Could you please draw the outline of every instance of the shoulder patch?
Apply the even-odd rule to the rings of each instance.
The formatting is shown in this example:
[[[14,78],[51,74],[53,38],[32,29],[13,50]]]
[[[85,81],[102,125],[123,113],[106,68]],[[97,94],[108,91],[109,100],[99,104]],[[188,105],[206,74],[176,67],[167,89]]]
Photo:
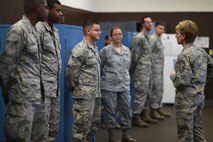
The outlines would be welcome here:
[[[72,56],[77,57],[84,55],[85,49],[85,45],[83,43],[79,43],[79,44],[75,46],[72,50]]]

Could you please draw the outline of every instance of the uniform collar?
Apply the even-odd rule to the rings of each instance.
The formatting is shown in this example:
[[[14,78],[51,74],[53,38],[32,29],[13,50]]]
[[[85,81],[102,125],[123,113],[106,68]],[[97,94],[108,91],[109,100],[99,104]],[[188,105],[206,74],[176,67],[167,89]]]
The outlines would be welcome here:
[[[155,39],[161,43],[162,45],[162,42],[161,37],[157,36],[157,34],[155,32],[153,35]]]
[[[145,36],[145,37],[148,41],[150,44],[150,38],[148,32],[141,31],[141,34]]]
[[[89,48],[94,52],[96,52],[96,48],[95,45],[91,45],[86,39],[84,36],[83,41],[87,46]]]
[[[44,26],[45,27],[47,31],[54,33],[58,30],[53,26],[53,28],[51,28],[47,22],[43,22]]]
[[[158,36],[157,35],[155,32],[153,35],[157,40],[161,40],[162,39]]]
[[[141,31],[141,35],[142,34],[148,37],[149,36],[148,32]]]
[[[115,54],[123,55],[126,51],[126,50],[122,44],[121,43],[121,47],[120,47],[122,51],[120,54],[115,48],[117,47],[113,47],[113,44],[108,45],[110,46],[111,49],[112,47],[113,52],[117,53]]]
[[[35,26],[32,25],[30,21],[27,17],[28,16],[23,15],[22,20],[23,24],[24,22],[25,27],[23,28],[26,28],[28,32],[34,32],[36,30]]]
[[[195,45],[193,43],[189,43],[185,45],[183,49],[183,51]]]

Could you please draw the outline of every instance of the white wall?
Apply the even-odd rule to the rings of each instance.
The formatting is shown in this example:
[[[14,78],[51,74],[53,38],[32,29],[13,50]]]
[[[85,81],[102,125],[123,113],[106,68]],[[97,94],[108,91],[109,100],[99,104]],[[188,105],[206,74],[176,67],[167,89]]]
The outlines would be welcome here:
[[[213,0],[106,0],[104,3],[103,0],[95,0],[95,11],[98,12],[178,12],[193,11],[191,12],[198,11],[213,11]]]
[[[96,12],[206,12],[213,12],[213,0],[61,0],[62,4],[71,7],[84,10]]]
[[[59,1],[63,4],[61,5],[66,5],[66,6],[78,9],[89,11],[94,11],[94,0],[61,0]]]

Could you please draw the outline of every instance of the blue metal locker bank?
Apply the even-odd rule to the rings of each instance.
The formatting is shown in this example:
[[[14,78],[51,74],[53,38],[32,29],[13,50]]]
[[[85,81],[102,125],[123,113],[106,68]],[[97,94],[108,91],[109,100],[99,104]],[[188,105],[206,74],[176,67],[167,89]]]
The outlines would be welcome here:
[[[0,87],[0,114],[1,112],[0,117],[0,142],[4,142],[4,125],[5,111],[4,107],[5,109],[4,99],[3,101],[1,86]],[[5,38],[7,31],[10,26],[11,25],[0,25],[0,56],[3,53],[4,49],[5,42]]]
[[[58,30],[59,30],[59,34],[61,45],[61,52],[62,64],[62,68],[60,77],[61,97],[61,111],[60,126],[58,135],[57,140],[59,142],[69,142],[71,141],[72,131],[72,124],[73,120],[72,115],[72,102],[71,93],[67,87],[66,86],[65,75],[66,67],[68,62],[71,49],[78,43],[82,40],[83,36],[82,28],[80,26],[62,25],[58,24],[60,25],[55,25]]]

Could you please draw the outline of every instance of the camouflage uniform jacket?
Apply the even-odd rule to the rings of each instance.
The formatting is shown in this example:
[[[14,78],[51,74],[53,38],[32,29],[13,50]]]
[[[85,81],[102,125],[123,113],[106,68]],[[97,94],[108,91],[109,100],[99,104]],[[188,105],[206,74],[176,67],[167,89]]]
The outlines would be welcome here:
[[[74,98],[93,98],[91,97],[97,98],[101,97],[100,92],[100,60],[98,52],[96,46],[92,45],[84,38],[78,45],[72,49],[72,51],[68,64],[66,72],[66,79],[68,83],[68,85],[71,89],[73,93],[74,94],[72,94]]]
[[[157,68],[163,70],[164,64],[164,47],[160,38],[155,34],[154,33],[151,37],[152,39],[152,43],[153,41],[152,46],[152,68]]]
[[[212,59],[205,51],[204,49],[196,47],[192,44],[187,44],[184,48],[181,54],[178,56],[177,61],[175,67],[175,74],[171,78],[173,82],[173,84],[176,89],[175,104],[176,108],[190,108],[195,106],[204,100],[204,88],[206,83],[207,71],[207,67],[209,64],[213,64]]]
[[[41,62],[40,60],[41,56],[40,52],[41,52],[38,34],[35,27],[31,25],[29,19],[24,15],[22,19],[10,27],[6,36],[6,45],[5,50],[0,60],[0,75],[3,81],[5,93],[5,95],[8,95],[10,101],[20,103],[37,102],[41,102],[42,97],[41,92],[41,88],[40,71],[41,73],[40,66]]]
[[[59,87],[59,78],[61,67],[61,57],[60,53],[61,47],[59,39],[59,37],[57,29],[53,27],[53,28],[50,27],[47,22],[39,22],[36,26],[37,30],[38,30],[41,42],[42,53],[41,56],[41,67],[42,75],[41,73],[43,84],[44,82],[44,86],[45,98],[46,96],[51,97],[55,97],[60,94]]]
[[[101,64],[101,89],[104,90],[112,91],[116,92],[129,91],[130,89],[130,79],[129,70],[131,62],[131,54],[129,48],[128,48],[123,45],[122,44],[121,50],[122,48],[122,52],[120,55],[118,52],[112,44],[110,44],[102,49],[100,52]]]
[[[152,44],[150,36],[147,33],[141,32],[137,34],[133,39],[131,52],[132,58],[131,69],[131,73],[133,73],[135,77],[134,77],[136,82],[141,80],[141,73],[143,73],[142,69],[150,70],[151,73],[152,54],[151,56],[152,52],[151,44]]]

